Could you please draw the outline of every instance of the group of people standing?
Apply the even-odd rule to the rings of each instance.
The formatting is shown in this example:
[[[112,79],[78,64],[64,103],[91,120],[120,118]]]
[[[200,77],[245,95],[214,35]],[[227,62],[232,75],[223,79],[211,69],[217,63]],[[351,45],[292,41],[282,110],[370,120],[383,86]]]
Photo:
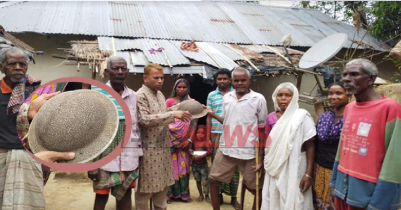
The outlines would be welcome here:
[[[298,101],[299,97],[297,88],[291,83],[280,84],[273,93],[274,112],[267,115],[266,103],[263,96],[249,89],[251,79],[247,69],[237,68],[227,75],[227,70],[220,70],[214,75],[218,88],[208,96],[209,118],[213,118],[208,134],[216,153],[210,173],[210,191],[213,209],[220,209],[221,199],[221,183],[232,183],[236,178],[235,171],[239,170],[243,176],[245,188],[254,194],[261,189],[261,201],[254,201],[253,209],[259,204],[263,210],[274,209],[389,209],[400,209],[401,175],[398,170],[401,163],[400,155],[395,151],[401,147],[401,137],[398,133],[401,127],[401,107],[399,103],[375,92],[373,86],[378,73],[377,67],[370,61],[365,59],[356,59],[347,63],[344,70],[342,82],[333,83],[328,88],[328,99],[334,110],[321,113],[316,126],[308,111],[299,108]],[[263,187],[255,185],[256,173],[266,173],[260,180]],[[255,163],[257,156],[264,169]],[[350,102],[352,94],[356,101]],[[228,85],[231,81],[233,89]]]
[[[347,63],[344,70],[342,82],[334,83],[329,86],[328,99],[334,110],[322,113],[316,127],[310,114],[305,110],[299,108],[298,101],[298,91],[295,86],[290,83],[280,84],[273,93],[272,98],[275,110],[266,117],[264,132],[269,135],[265,137],[259,132],[259,145],[263,147],[264,151],[259,150],[259,157],[263,157],[265,174],[263,179],[262,200],[261,209],[348,209],[400,209],[401,175],[398,169],[401,163],[401,159],[396,151],[401,145],[401,137],[398,133],[401,127],[401,106],[395,101],[379,94],[374,91],[373,85],[378,73],[377,67],[370,61],[365,59],[356,59]],[[236,163],[249,159],[243,147],[241,155],[234,152],[239,148],[233,148],[221,142],[232,141],[233,135],[236,135],[233,146],[238,146],[241,141],[237,134],[233,133],[231,128],[225,126],[238,125],[249,119],[252,114],[255,120],[265,111],[258,109],[248,114],[248,110],[258,107],[250,104],[247,109],[232,110],[232,106],[238,107],[242,99],[232,103],[232,95],[228,94],[223,99],[224,118],[223,122],[224,134],[232,134],[231,137],[220,137],[220,151],[229,150],[233,153],[225,155]],[[211,175],[211,188],[216,180],[224,182],[222,176],[212,176],[214,170],[223,166],[219,165],[213,165]],[[238,78],[234,69],[233,74],[232,84],[238,97],[238,87],[244,87],[235,82]],[[242,172],[247,190],[252,188],[252,181],[248,181],[246,173]],[[219,209],[217,199],[212,190],[213,210]],[[237,114],[235,123],[230,122],[229,114]],[[349,102],[353,94],[355,101]],[[247,94],[253,95],[250,88]],[[223,167],[229,164],[224,161]],[[249,127],[251,123],[243,123]],[[216,114],[210,114],[217,119]],[[226,173],[233,173],[228,169]],[[259,166],[252,167],[257,170]]]
[[[298,91],[295,86],[290,83],[280,84],[273,93],[272,98],[275,110],[266,117],[264,133],[269,134],[267,138],[259,135],[259,143],[263,141],[264,152],[260,151],[259,157],[264,155],[264,174],[261,209],[350,209],[400,209],[401,175],[398,169],[401,163],[401,159],[396,151],[401,145],[401,137],[398,133],[401,125],[401,106],[395,101],[379,94],[374,91],[373,85],[378,73],[377,67],[370,61],[365,59],[355,59],[346,64],[341,82],[330,84],[328,91],[328,100],[335,110],[322,113],[316,127],[308,112],[298,107]],[[225,119],[232,113],[230,105],[230,94],[223,97],[224,116],[223,127],[227,125],[239,125]],[[236,93],[238,86],[234,69],[232,83]],[[245,159],[245,155],[239,156],[229,155],[236,162]],[[247,120],[246,109],[241,109],[244,113],[239,119]],[[253,116],[256,120],[262,111],[255,111]],[[231,140],[222,137],[219,142]],[[355,101],[349,103],[353,94]],[[213,205],[213,209],[219,209],[218,205]],[[220,147],[228,146],[220,142]],[[249,184],[244,174],[245,184]],[[249,89],[248,94],[253,93]]]
[[[208,112],[206,125],[199,125],[188,111],[179,110],[179,104],[191,98],[189,81],[179,78],[174,85],[171,96],[167,101],[161,92],[164,80],[163,67],[153,63],[145,66],[142,86],[136,93],[124,84],[129,72],[126,59],[112,55],[108,60],[105,72],[111,80],[106,84],[120,94],[129,107],[132,120],[133,127],[129,144],[116,159],[99,169],[88,172],[89,178],[93,180],[94,191],[96,195],[94,209],[104,209],[110,192],[116,197],[118,209],[131,209],[131,189],[135,187],[135,209],[148,210],[150,201],[154,210],[167,209],[167,204],[176,199],[191,202],[189,183],[191,165],[200,195],[197,201],[211,201],[214,210],[218,210],[223,202],[223,192],[231,196],[231,205],[236,209],[240,208],[237,197],[240,173],[243,178],[243,186],[254,195],[259,194],[259,200],[254,199],[253,210],[258,206],[263,210],[352,209],[384,210],[400,208],[401,188],[401,156],[397,149],[401,148],[401,106],[397,102],[375,92],[373,86],[378,73],[377,68],[370,60],[356,58],[345,65],[342,82],[332,83],[328,89],[328,99],[334,109],[321,114],[316,126],[309,112],[300,108],[298,103],[299,95],[297,88],[291,83],[280,84],[273,93],[274,112],[268,114],[266,100],[264,96],[250,89],[251,76],[248,70],[240,67],[233,70],[219,69],[214,76],[218,88],[209,94],[205,108]],[[0,132],[7,134],[0,137],[0,209],[45,209],[42,178],[46,178],[39,164],[24,150],[15,127],[11,128],[7,121],[22,128],[28,128],[32,116],[44,102],[57,93],[43,94],[24,105],[24,101],[41,82],[26,75],[27,68],[26,57],[20,49],[10,49],[0,56],[1,70],[6,76],[0,81],[1,89]],[[46,160],[68,159],[75,157],[52,153],[52,157],[36,155]],[[211,156],[212,164],[210,172],[206,160],[206,156]],[[26,177],[26,181],[15,179],[16,175]],[[356,100],[349,103],[352,94]],[[193,154],[201,151],[206,151],[200,155]],[[23,167],[15,162],[24,162]]]

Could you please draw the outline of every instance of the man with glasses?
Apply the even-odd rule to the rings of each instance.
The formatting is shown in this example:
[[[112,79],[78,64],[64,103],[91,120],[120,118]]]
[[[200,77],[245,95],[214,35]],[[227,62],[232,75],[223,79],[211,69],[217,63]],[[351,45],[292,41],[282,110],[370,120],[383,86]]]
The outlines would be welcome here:
[[[106,76],[108,74],[109,80],[106,84],[114,89],[124,100],[130,111],[132,123],[132,128],[129,141],[121,154],[109,163],[98,169],[88,172],[89,178],[93,180],[94,191],[96,194],[94,209],[97,210],[104,210],[107,203],[110,191],[112,195],[116,197],[116,201],[117,209],[124,210],[132,210],[131,194],[131,190],[135,185],[135,180],[138,176],[138,172],[137,170],[140,156],[142,156],[142,150],[140,140],[140,135],[137,122],[136,93],[125,85],[125,80],[129,73],[126,60],[124,58],[117,56],[111,56],[107,61],[107,67],[105,70]],[[115,140],[112,144],[115,148],[122,139],[124,131],[123,128],[123,122],[120,122],[119,129]]]

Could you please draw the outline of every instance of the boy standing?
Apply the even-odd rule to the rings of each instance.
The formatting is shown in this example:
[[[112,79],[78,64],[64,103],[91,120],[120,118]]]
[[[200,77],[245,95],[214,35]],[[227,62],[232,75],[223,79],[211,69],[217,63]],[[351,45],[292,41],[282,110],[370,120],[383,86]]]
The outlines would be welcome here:
[[[193,143],[194,151],[204,151],[206,154],[196,155],[193,158],[192,168],[195,180],[196,180],[199,193],[199,198],[196,200],[199,202],[203,201],[204,197],[203,195],[204,193],[206,201],[210,203],[211,201],[209,197],[209,171],[207,162],[206,157],[212,154],[212,150],[209,148],[211,147],[210,142],[205,140],[205,130],[204,125],[199,125],[197,130],[196,135],[193,139]],[[203,194],[202,192],[202,185],[203,187]]]

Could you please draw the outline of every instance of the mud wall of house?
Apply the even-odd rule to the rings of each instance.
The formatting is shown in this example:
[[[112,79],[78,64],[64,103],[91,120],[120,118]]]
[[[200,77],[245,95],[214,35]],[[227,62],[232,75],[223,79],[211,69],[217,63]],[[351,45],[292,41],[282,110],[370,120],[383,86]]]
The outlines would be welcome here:
[[[67,62],[62,59],[53,58],[52,55],[55,54],[64,56],[68,55],[62,50],[57,49],[62,48],[68,49],[72,46],[67,42],[74,40],[95,40],[97,37],[88,36],[66,35],[60,35],[52,34],[48,35],[33,33],[12,33],[15,37],[23,41],[32,47],[37,51],[43,51],[46,53],[43,55],[38,55],[34,57],[36,64],[29,62],[28,74],[36,78],[40,78],[43,84],[52,80],[64,77],[84,77],[91,78],[91,72],[87,65],[80,65],[80,71],[77,71],[76,61],[71,61]]]

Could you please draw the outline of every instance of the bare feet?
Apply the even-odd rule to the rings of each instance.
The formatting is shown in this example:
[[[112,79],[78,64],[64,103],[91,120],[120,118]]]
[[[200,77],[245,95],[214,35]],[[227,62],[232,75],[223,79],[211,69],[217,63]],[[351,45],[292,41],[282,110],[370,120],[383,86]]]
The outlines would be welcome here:
[[[188,201],[185,202],[190,203],[193,201],[191,197]]]
[[[206,202],[211,203],[211,200],[207,194],[205,197]]]
[[[231,201],[231,205],[235,208],[234,209],[238,210],[242,207],[241,206],[238,202],[236,197],[232,197]]]
[[[198,202],[202,202],[204,198],[203,195],[200,195],[197,200]]]
[[[167,204],[171,204],[172,203],[172,199],[167,199]]]

